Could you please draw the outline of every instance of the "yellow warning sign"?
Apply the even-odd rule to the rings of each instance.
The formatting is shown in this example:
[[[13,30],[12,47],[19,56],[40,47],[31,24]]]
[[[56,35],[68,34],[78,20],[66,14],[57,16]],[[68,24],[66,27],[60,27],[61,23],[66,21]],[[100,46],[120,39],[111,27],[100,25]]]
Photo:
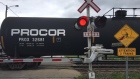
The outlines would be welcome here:
[[[113,36],[126,47],[127,47],[140,35],[137,33],[131,28],[126,24]]]
[[[118,54],[117,52],[118,56],[136,56],[136,48],[118,48]]]

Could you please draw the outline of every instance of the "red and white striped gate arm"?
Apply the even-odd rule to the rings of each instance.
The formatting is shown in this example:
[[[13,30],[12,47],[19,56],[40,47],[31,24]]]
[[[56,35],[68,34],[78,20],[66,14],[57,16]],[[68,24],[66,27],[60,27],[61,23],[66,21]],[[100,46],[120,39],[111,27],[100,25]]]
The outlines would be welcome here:
[[[81,61],[80,58],[35,58],[31,59],[0,59],[0,63],[4,63],[17,62],[68,62]]]

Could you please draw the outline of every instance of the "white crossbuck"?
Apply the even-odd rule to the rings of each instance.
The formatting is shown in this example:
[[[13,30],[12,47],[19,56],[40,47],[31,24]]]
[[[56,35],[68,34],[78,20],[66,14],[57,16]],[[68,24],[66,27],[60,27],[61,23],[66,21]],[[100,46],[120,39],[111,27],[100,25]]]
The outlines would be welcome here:
[[[93,1],[94,0],[85,0],[85,1],[82,5],[78,10],[81,14],[82,13],[84,9],[88,6],[91,6],[97,13],[101,10],[100,9]]]

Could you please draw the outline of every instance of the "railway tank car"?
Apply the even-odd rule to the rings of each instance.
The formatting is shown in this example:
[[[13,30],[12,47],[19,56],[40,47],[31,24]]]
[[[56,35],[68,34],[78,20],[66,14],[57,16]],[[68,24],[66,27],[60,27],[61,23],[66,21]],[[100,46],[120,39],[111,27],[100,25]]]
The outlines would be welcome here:
[[[1,28],[1,39],[2,47],[5,53],[10,56],[17,56],[24,57],[33,56],[38,57],[46,55],[83,55],[85,51],[83,47],[87,47],[87,38],[83,37],[83,32],[86,32],[86,28],[81,29],[83,30],[78,31],[74,29],[74,22],[78,19],[76,18],[38,18],[20,17],[7,17],[3,22]],[[95,39],[93,45],[96,44],[101,44],[106,48],[110,49],[110,48],[115,50],[114,54],[118,53],[117,52],[117,47],[112,47],[112,44],[115,43],[120,42],[113,36],[126,24],[128,25],[139,34],[140,32],[140,26],[139,28],[140,22],[140,18],[138,17],[127,17],[121,18],[115,17],[113,18],[108,18],[106,24],[107,25],[103,28],[99,28],[95,29],[95,31],[100,32],[100,37],[96,38]],[[140,52],[139,46],[140,42],[140,38],[139,37],[128,47],[134,47],[137,49],[137,54],[139,54],[138,52]]]
[[[72,27],[76,19],[70,18],[42,18],[16,17],[9,17],[5,19],[2,24],[1,31],[2,45],[4,52],[8,55],[13,56],[15,55],[15,51],[17,52],[17,56],[23,57],[28,56],[33,56],[37,57],[45,55],[79,55],[83,54],[84,49],[83,49],[86,45],[86,40],[82,35],[82,31],[87,31],[84,29],[80,32],[77,31]]]

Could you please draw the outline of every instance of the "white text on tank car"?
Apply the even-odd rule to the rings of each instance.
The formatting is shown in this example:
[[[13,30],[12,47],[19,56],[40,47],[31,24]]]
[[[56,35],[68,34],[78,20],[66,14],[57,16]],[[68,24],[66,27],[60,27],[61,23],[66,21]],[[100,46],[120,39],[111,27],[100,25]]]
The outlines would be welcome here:
[[[45,29],[11,29],[11,36],[13,36],[19,34],[20,34],[20,36],[26,35],[29,36],[58,36],[62,35],[65,36],[65,29],[47,29],[49,30]]]

